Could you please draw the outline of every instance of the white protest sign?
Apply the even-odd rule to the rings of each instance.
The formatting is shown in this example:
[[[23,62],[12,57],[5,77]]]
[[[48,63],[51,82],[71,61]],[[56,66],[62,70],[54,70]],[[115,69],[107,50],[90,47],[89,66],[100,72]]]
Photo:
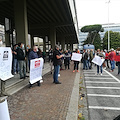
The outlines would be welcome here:
[[[38,58],[40,59],[34,59],[30,61],[30,83],[32,84],[38,81],[42,80],[42,74],[43,62],[43,58]]]
[[[10,120],[10,118],[8,108],[7,100],[3,101],[5,102],[0,103],[0,120]]]
[[[0,79],[4,81],[12,77],[14,76],[11,74],[12,64],[12,52],[10,47],[0,47]]]
[[[92,62],[96,64],[97,65],[101,66],[103,63],[105,59],[100,59],[102,58],[96,55],[93,59]]]
[[[72,53],[72,57],[71,60],[76,61],[81,61],[82,57],[82,54],[76,53]]]

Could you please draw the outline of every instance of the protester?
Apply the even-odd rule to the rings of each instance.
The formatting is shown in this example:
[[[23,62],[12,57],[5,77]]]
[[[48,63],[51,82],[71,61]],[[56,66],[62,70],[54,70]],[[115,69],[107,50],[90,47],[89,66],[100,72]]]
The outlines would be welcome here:
[[[93,49],[91,49],[90,52],[90,69],[92,69],[92,61],[94,56],[93,53]]]
[[[63,70],[63,65],[64,57],[62,57],[61,60],[60,70]],[[63,53],[63,49],[60,49],[60,55],[64,54]],[[59,75],[58,74],[58,76],[59,76]]]
[[[23,50],[24,50],[24,45],[21,41],[21,43],[18,43],[18,46],[16,50],[17,54],[17,58],[19,65],[19,69],[20,79],[24,79],[29,76],[26,75],[26,64],[25,60],[26,60],[25,54]]]
[[[73,72],[75,72],[76,67],[77,68],[77,72],[80,72],[78,71],[79,61],[74,61],[74,68]],[[80,50],[76,49],[75,53],[79,53],[79,51]]]
[[[70,62],[70,55],[66,49],[64,59],[65,71],[67,69],[67,65],[69,70],[70,68],[69,66]]]
[[[13,55],[13,73],[15,76],[17,72],[18,74],[19,71],[19,67],[17,57],[17,49],[18,45],[16,43],[13,47],[12,53]]]
[[[88,61],[88,54],[86,50],[83,50],[82,61],[83,59],[83,71],[86,67],[86,71],[88,68],[88,63],[87,65]]]
[[[31,51],[30,45],[27,45],[26,50],[26,55],[27,67],[27,71],[29,74],[29,67],[30,65],[29,60],[30,62],[29,58],[29,54]]]
[[[53,58],[53,52],[52,48],[50,48],[49,53],[49,63]]]
[[[110,72],[113,72],[115,68],[115,64],[114,57],[115,56],[114,49],[112,47],[111,52],[108,57],[109,57],[110,62],[111,66],[111,68]]]
[[[39,47],[37,53],[38,54],[38,58],[42,58],[41,57],[43,58],[42,51]]]
[[[42,53],[43,60],[44,58],[44,64],[46,61],[46,52],[44,50]]]
[[[99,48],[97,51],[97,56],[101,57],[101,59],[105,58],[105,57],[100,50]],[[99,75],[99,68],[100,68],[101,75],[100,73],[101,76],[102,74],[102,64],[101,66],[97,65],[97,75]]]
[[[61,84],[62,83],[58,81],[58,76],[60,68],[61,62],[61,60],[60,60],[63,56],[64,55],[60,55],[59,48],[58,44],[57,46],[56,44],[53,54],[53,60],[54,70],[53,79],[54,79],[53,83],[57,84]]]
[[[109,68],[109,60],[108,55],[109,55],[106,49],[105,51],[105,60],[107,64],[107,68]]]
[[[118,74],[116,75],[120,75],[120,49],[119,47],[116,51],[116,66],[118,66]]]
[[[38,50],[37,46],[34,46],[33,49],[29,54],[29,60],[36,59],[38,58],[38,53],[37,55]],[[40,81],[37,81],[38,86],[40,86]],[[32,86],[32,84],[30,82],[29,88],[33,87]]]

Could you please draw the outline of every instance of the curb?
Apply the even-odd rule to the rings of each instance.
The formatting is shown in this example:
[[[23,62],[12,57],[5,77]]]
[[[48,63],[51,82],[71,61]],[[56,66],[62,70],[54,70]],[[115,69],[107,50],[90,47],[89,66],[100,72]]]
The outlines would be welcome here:
[[[69,105],[67,114],[66,119],[67,120],[77,120],[78,118],[78,108],[79,94],[79,84],[80,76],[80,72],[78,73],[76,73],[74,84],[71,96]],[[79,72],[80,70],[80,63],[79,65]]]

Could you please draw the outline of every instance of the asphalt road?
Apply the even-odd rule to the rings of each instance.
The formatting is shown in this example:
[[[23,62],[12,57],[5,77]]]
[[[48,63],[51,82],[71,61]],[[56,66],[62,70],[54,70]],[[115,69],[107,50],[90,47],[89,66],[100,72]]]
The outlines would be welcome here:
[[[112,120],[118,116],[119,114],[120,116],[120,81],[119,77],[114,76],[117,74],[117,69],[115,74],[115,72],[111,74],[107,70],[103,70],[103,75],[95,75],[96,71],[96,67],[93,68],[95,69],[89,70],[84,70],[84,74],[86,86],[87,92],[88,103],[89,115],[90,120]]]

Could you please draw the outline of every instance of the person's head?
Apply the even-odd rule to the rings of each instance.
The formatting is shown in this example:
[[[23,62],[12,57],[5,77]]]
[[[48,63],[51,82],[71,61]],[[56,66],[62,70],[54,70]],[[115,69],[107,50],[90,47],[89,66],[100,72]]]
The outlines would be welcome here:
[[[55,49],[58,50],[59,50],[59,46],[57,45],[55,45]]]
[[[36,52],[38,51],[38,47],[37,46],[33,46],[33,51]]]
[[[65,53],[68,53],[68,50],[65,50]]]
[[[23,49],[24,49],[24,45],[21,41],[21,43],[18,43],[18,46]]]
[[[100,53],[100,49],[97,49],[97,52]]]
[[[115,51],[113,50],[115,49],[111,48],[111,52]]]
[[[86,52],[85,48],[83,51],[84,52]]]
[[[27,45],[27,49],[30,49],[30,45]]]

